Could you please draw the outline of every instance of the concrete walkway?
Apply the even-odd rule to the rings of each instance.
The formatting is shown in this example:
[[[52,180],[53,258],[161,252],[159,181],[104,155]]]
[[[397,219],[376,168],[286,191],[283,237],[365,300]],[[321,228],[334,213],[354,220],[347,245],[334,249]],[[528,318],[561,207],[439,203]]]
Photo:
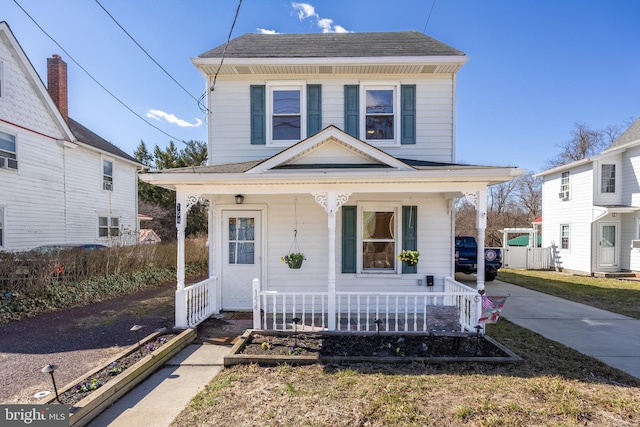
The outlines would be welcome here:
[[[223,368],[224,356],[230,353],[233,342],[248,328],[252,327],[252,322],[246,313],[230,313],[210,318],[198,327],[198,338],[175,356],[161,368],[126,394],[110,407],[86,425],[93,427],[158,427],[170,425],[174,419],[188,404]]]
[[[602,310],[495,280],[484,285],[488,296],[497,296],[508,295],[502,314],[509,321],[576,350],[583,354],[594,357],[611,366],[640,378],[640,320]]]

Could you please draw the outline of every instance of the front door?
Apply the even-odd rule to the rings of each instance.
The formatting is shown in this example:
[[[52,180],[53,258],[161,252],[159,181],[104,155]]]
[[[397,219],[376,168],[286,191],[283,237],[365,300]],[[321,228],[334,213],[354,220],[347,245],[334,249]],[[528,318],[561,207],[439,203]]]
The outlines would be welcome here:
[[[261,216],[259,211],[223,211],[223,230],[222,249],[221,302],[223,310],[250,310],[252,306],[252,282],[254,278],[261,279]]]
[[[617,233],[617,223],[602,222],[599,226],[598,262],[598,267],[605,268],[618,267],[618,251],[617,242],[618,238]]]

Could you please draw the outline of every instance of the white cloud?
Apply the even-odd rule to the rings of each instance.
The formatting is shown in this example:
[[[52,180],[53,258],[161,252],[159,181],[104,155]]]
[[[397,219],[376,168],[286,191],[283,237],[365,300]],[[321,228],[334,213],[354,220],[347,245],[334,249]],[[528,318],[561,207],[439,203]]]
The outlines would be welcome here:
[[[257,31],[261,34],[282,34],[274,30],[267,29],[261,28],[257,28]]]
[[[303,19],[312,18],[316,20],[316,25],[321,29],[323,33],[346,33],[351,32],[342,26],[338,25],[334,25],[334,21],[329,18],[322,18],[316,13],[315,8],[311,4],[305,3],[301,3],[293,2],[292,5],[293,9],[297,12],[299,18],[302,22]]]
[[[161,110],[151,109],[146,113],[146,117],[154,119],[159,121],[163,119],[170,123],[175,124],[180,127],[197,127],[201,125],[202,121],[196,118],[196,123],[191,123],[186,121],[178,118],[173,114],[167,113]]]

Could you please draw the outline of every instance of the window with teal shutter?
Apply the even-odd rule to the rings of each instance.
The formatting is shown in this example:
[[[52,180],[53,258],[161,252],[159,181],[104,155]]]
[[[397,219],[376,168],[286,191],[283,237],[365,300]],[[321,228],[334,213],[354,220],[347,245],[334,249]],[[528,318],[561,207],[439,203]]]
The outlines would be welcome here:
[[[310,136],[320,131],[322,126],[322,109],[321,84],[307,84],[307,136]]]
[[[401,85],[401,144],[416,144],[416,85]]]
[[[265,104],[266,102],[265,97],[266,89],[264,85],[251,85],[250,90],[250,103],[251,121],[250,125],[251,131],[251,144],[261,145],[262,144],[266,144],[266,121]]]
[[[344,131],[348,134],[359,139],[359,85],[344,85]]]
[[[417,206],[402,206],[402,250],[417,250]],[[402,273],[404,274],[417,273],[417,265],[409,266],[402,262]]]
[[[341,206],[342,214],[342,273],[356,273],[357,251],[357,206]]]

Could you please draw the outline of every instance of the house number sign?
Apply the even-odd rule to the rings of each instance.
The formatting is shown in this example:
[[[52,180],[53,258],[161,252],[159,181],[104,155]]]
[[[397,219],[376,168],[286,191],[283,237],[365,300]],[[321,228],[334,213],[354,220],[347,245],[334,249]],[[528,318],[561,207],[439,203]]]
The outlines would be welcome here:
[[[181,203],[177,203],[176,206],[176,225],[180,225],[181,223]]]

